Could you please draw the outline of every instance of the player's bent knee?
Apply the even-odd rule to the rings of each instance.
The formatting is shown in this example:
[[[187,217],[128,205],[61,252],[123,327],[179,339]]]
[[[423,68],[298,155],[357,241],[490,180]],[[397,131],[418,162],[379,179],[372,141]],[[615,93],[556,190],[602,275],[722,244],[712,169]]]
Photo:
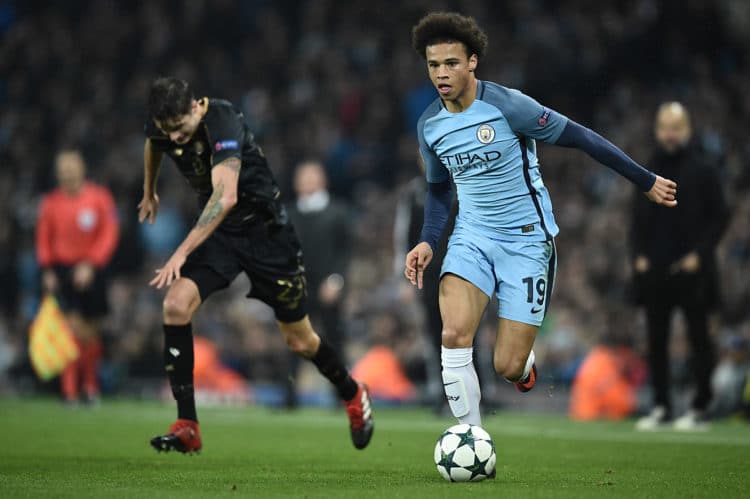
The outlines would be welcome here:
[[[519,356],[505,357],[495,356],[493,360],[495,371],[501,376],[510,381],[514,382],[520,380],[524,373],[526,362],[526,358]]]
[[[85,341],[95,340],[98,336],[97,331],[97,325],[96,321],[85,319],[81,321],[80,334],[79,338]]]
[[[288,348],[293,352],[304,357],[310,357],[314,355],[318,348],[320,342],[319,338],[313,330],[308,321],[300,321],[299,323],[291,324],[285,324],[281,326],[283,335]]]
[[[72,331],[74,336],[79,339],[84,339],[85,334],[83,330],[83,320],[79,313],[71,313],[66,315],[67,321]]]
[[[317,349],[317,343],[311,338],[307,338],[294,335],[285,335],[285,340],[288,347],[293,353],[306,357],[310,357],[314,355]]]
[[[163,319],[165,324],[172,325],[184,325],[189,323],[192,319],[193,315],[201,304],[201,297],[197,285],[192,280],[185,278],[181,278],[174,282],[169,289],[163,301],[162,305]]]
[[[442,335],[442,345],[448,348],[467,348],[472,346],[473,340],[473,332],[470,332],[454,327],[447,326],[443,328]]]
[[[166,324],[186,324],[191,321],[192,312],[191,301],[181,296],[173,296],[168,293],[163,302],[163,317]]]

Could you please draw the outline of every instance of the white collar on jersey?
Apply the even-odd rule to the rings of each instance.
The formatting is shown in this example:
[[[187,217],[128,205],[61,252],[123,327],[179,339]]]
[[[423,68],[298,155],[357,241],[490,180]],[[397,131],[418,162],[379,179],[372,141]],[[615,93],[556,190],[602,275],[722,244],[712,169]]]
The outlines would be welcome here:
[[[325,190],[320,190],[308,195],[300,196],[297,200],[297,207],[300,213],[305,213],[318,212],[323,210],[330,204],[330,194]]]

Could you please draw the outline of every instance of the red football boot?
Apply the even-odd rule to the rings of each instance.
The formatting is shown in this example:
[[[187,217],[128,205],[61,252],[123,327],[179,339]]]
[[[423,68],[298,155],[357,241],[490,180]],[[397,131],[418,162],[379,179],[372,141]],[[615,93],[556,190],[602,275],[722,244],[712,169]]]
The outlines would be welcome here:
[[[534,386],[536,381],[537,373],[537,369],[534,363],[525,381],[520,381],[513,383],[518,391],[524,393],[530,391]]]
[[[359,388],[355,396],[349,401],[345,401],[345,407],[349,417],[352,442],[357,449],[364,449],[369,443],[373,433],[374,427],[374,421],[372,416],[371,401],[366,384],[358,383]]]
[[[198,422],[186,419],[179,419],[171,425],[166,435],[153,437],[150,442],[151,446],[158,451],[168,452],[173,450],[183,453],[191,453],[198,452],[202,449],[202,444]]]

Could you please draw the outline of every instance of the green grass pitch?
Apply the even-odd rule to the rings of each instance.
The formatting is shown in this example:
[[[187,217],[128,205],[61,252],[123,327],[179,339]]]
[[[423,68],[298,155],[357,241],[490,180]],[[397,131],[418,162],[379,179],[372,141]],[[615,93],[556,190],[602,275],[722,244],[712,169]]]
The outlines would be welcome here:
[[[123,401],[106,401],[97,409],[67,409],[52,400],[0,400],[0,497],[142,498],[243,497],[447,498],[624,497],[750,497],[750,426],[740,423],[717,423],[706,433],[680,434],[669,431],[647,434],[633,432],[633,423],[573,423],[560,416],[501,413],[485,417],[484,426],[494,438],[498,459],[498,479],[479,483],[447,483],[439,475],[432,462],[433,447],[438,436],[454,420],[436,418],[426,411],[376,408],[376,426],[373,442],[364,452],[351,447],[344,411],[304,409],[290,414],[261,408],[200,408],[204,448],[200,455],[158,454],[147,445],[150,437],[165,430],[175,415],[171,405]]]

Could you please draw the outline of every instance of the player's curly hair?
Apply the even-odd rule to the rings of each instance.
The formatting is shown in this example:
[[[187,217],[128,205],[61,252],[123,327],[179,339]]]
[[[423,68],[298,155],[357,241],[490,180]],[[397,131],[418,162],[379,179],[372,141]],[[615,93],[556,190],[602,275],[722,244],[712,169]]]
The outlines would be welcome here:
[[[479,59],[486,53],[488,42],[487,36],[478,25],[473,17],[465,16],[452,12],[434,12],[423,17],[412,29],[412,46],[422,58],[426,57],[426,47],[437,43],[454,42],[462,42],[467,50],[467,57],[475,53]]]
[[[161,122],[176,118],[189,113],[194,97],[193,93],[189,85],[186,81],[173,77],[158,77],[152,84],[148,100],[149,116],[153,119]]]

